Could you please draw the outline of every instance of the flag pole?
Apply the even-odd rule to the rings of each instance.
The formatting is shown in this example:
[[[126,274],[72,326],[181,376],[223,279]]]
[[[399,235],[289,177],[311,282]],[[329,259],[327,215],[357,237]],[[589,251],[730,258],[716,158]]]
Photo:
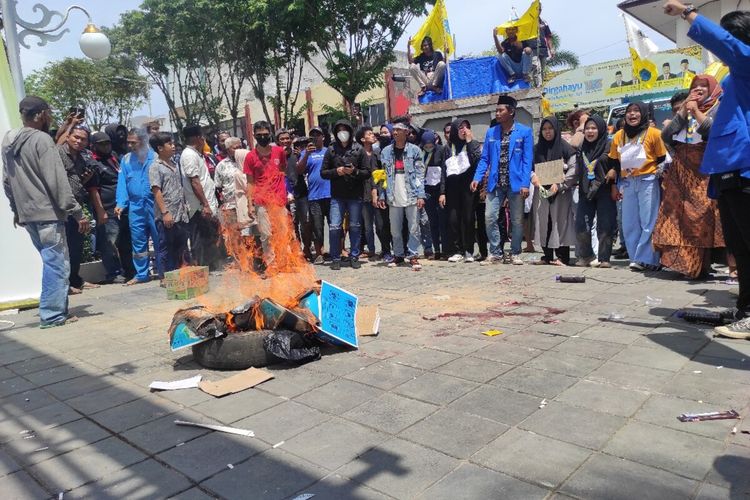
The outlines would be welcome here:
[[[446,54],[446,76],[448,88],[448,99],[451,100],[453,99],[452,87],[450,77],[450,56],[452,55],[455,59],[455,55],[456,39],[454,34],[453,36],[453,41],[454,53],[452,54]]]

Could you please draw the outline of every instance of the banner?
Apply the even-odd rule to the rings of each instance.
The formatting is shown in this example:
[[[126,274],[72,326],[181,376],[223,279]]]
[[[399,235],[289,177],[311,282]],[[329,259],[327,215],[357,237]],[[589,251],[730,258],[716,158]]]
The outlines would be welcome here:
[[[662,52],[652,55],[650,59],[659,70],[652,87],[648,88],[632,78],[632,60],[628,58],[581,67],[559,73],[544,85],[545,98],[549,101],[552,111],[556,112],[572,110],[577,105],[582,108],[588,108],[596,106],[610,106],[620,104],[629,97],[652,93],[666,95],[682,89],[685,72],[700,73],[704,72],[704,66],[700,58],[700,49],[692,47],[675,51]]]

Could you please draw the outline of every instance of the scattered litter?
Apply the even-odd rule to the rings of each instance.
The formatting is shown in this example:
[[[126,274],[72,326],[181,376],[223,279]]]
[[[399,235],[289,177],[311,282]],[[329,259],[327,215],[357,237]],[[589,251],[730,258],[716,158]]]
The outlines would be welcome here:
[[[539,407],[541,409],[547,406],[547,400],[545,399],[543,399],[540,404]]]
[[[554,319],[546,319],[542,320],[542,323],[547,324],[559,324],[560,322],[560,320]]]
[[[227,466],[230,470],[233,469],[234,469],[234,468],[233,464],[227,464]]]
[[[176,447],[179,447],[184,445],[185,443],[183,442],[181,442],[177,444]]]
[[[607,320],[612,321],[617,321],[625,319],[627,317],[623,314],[618,312],[613,311],[608,315]]]
[[[19,432],[19,434],[24,435],[24,434],[28,434],[34,432],[31,430],[23,430]]]
[[[376,336],[379,334],[380,320],[381,320],[378,306],[366,306],[358,305],[356,312],[356,334],[362,336]]]
[[[646,296],[645,305],[653,307],[654,306],[658,306],[662,304],[663,300],[660,298],[648,296]]]
[[[740,419],[740,416],[734,409],[726,411],[718,411],[702,413],[686,413],[676,417],[682,422],[695,422],[715,420]]]
[[[309,494],[303,494],[299,495],[293,499],[291,500],[308,500],[313,497],[315,496],[315,494],[311,494],[307,493]]]
[[[44,451],[49,449],[49,447],[41,447],[34,450],[32,451],[35,452],[39,452]]]
[[[281,442],[275,444],[272,448],[277,448],[281,446],[285,443],[285,441],[281,441]]]
[[[434,296],[433,299],[439,301],[446,301],[450,300],[450,296],[448,295],[437,295],[439,296]]]
[[[569,338],[578,338],[581,336],[579,335],[573,335]]]
[[[25,398],[25,402],[30,402],[30,398]]]
[[[563,283],[585,283],[587,277],[583,276],[570,276],[556,275],[555,278],[556,282]]]
[[[501,335],[504,333],[500,330],[489,330],[482,332],[483,335],[491,337],[499,335]]]
[[[693,373],[696,374],[702,374],[702,371],[700,370],[694,370]]]
[[[197,385],[202,391],[214,396],[219,397],[234,393],[240,392],[274,378],[274,375],[264,370],[256,368],[250,368],[242,372],[217,382],[202,381]]]
[[[22,438],[24,439],[32,439],[36,438],[36,435],[34,434],[30,434],[32,435],[27,435]]]
[[[750,434],[750,430],[741,430],[743,431],[739,431],[743,434]]]
[[[58,500],[63,500],[64,494],[64,492],[59,492],[58,495]]]
[[[197,423],[178,420],[175,420],[174,423],[178,425],[185,426],[189,426],[209,429],[215,431],[246,436],[250,437],[254,437],[255,435],[253,431],[249,430],[231,427],[208,424]]]
[[[737,427],[738,426],[734,426],[731,433],[732,435],[736,435],[738,430]]]
[[[701,404],[704,402],[701,400],[700,400],[697,402]]]
[[[197,375],[190,378],[168,382],[158,381],[154,381],[149,385],[149,389],[154,390],[161,390],[166,391],[193,388],[197,388],[202,378],[202,375]]]
[[[717,371],[718,369],[722,369],[724,367],[722,366],[718,366],[716,367]]]

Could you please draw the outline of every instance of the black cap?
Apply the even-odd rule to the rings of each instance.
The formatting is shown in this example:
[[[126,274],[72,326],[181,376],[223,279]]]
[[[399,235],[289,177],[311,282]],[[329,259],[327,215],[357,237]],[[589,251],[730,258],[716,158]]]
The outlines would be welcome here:
[[[517,100],[512,97],[508,95],[500,95],[498,98],[497,105],[505,105],[513,107],[517,107]]]
[[[106,133],[102,132],[97,132],[91,135],[91,143],[110,142],[112,142],[110,138]]]
[[[323,129],[321,127],[317,126],[313,127],[312,127],[309,132],[309,135],[311,135],[314,133],[318,133],[322,135],[324,135]]]
[[[195,137],[199,137],[203,135],[200,125],[189,125],[184,127],[182,131],[184,136],[186,140],[187,139]]]
[[[20,101],[19,106],[19,112],[25,116],[34,115],[50,108],[49,104],[43,99],[39,97],[35,96],[26,96]]]

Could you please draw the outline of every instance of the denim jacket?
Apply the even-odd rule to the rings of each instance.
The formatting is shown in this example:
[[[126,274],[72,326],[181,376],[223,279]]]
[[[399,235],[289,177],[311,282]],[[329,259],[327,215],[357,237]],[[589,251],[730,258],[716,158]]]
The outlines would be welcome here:
[[[421,149],[417,146],[408,142],[405,147],[403,158],[404,164],[404,175],[406,176],[407,198],[409,205],[416,204],[418,199],[424,199],[425,195],[424,180],[426,172]],[[385,198],[389,205],[394,204],[394,197],[393,188],[395,184],[395,153],[394,147],[393,143],[382,150],[380,159],[382,166],[386,172],[387,182]]]

